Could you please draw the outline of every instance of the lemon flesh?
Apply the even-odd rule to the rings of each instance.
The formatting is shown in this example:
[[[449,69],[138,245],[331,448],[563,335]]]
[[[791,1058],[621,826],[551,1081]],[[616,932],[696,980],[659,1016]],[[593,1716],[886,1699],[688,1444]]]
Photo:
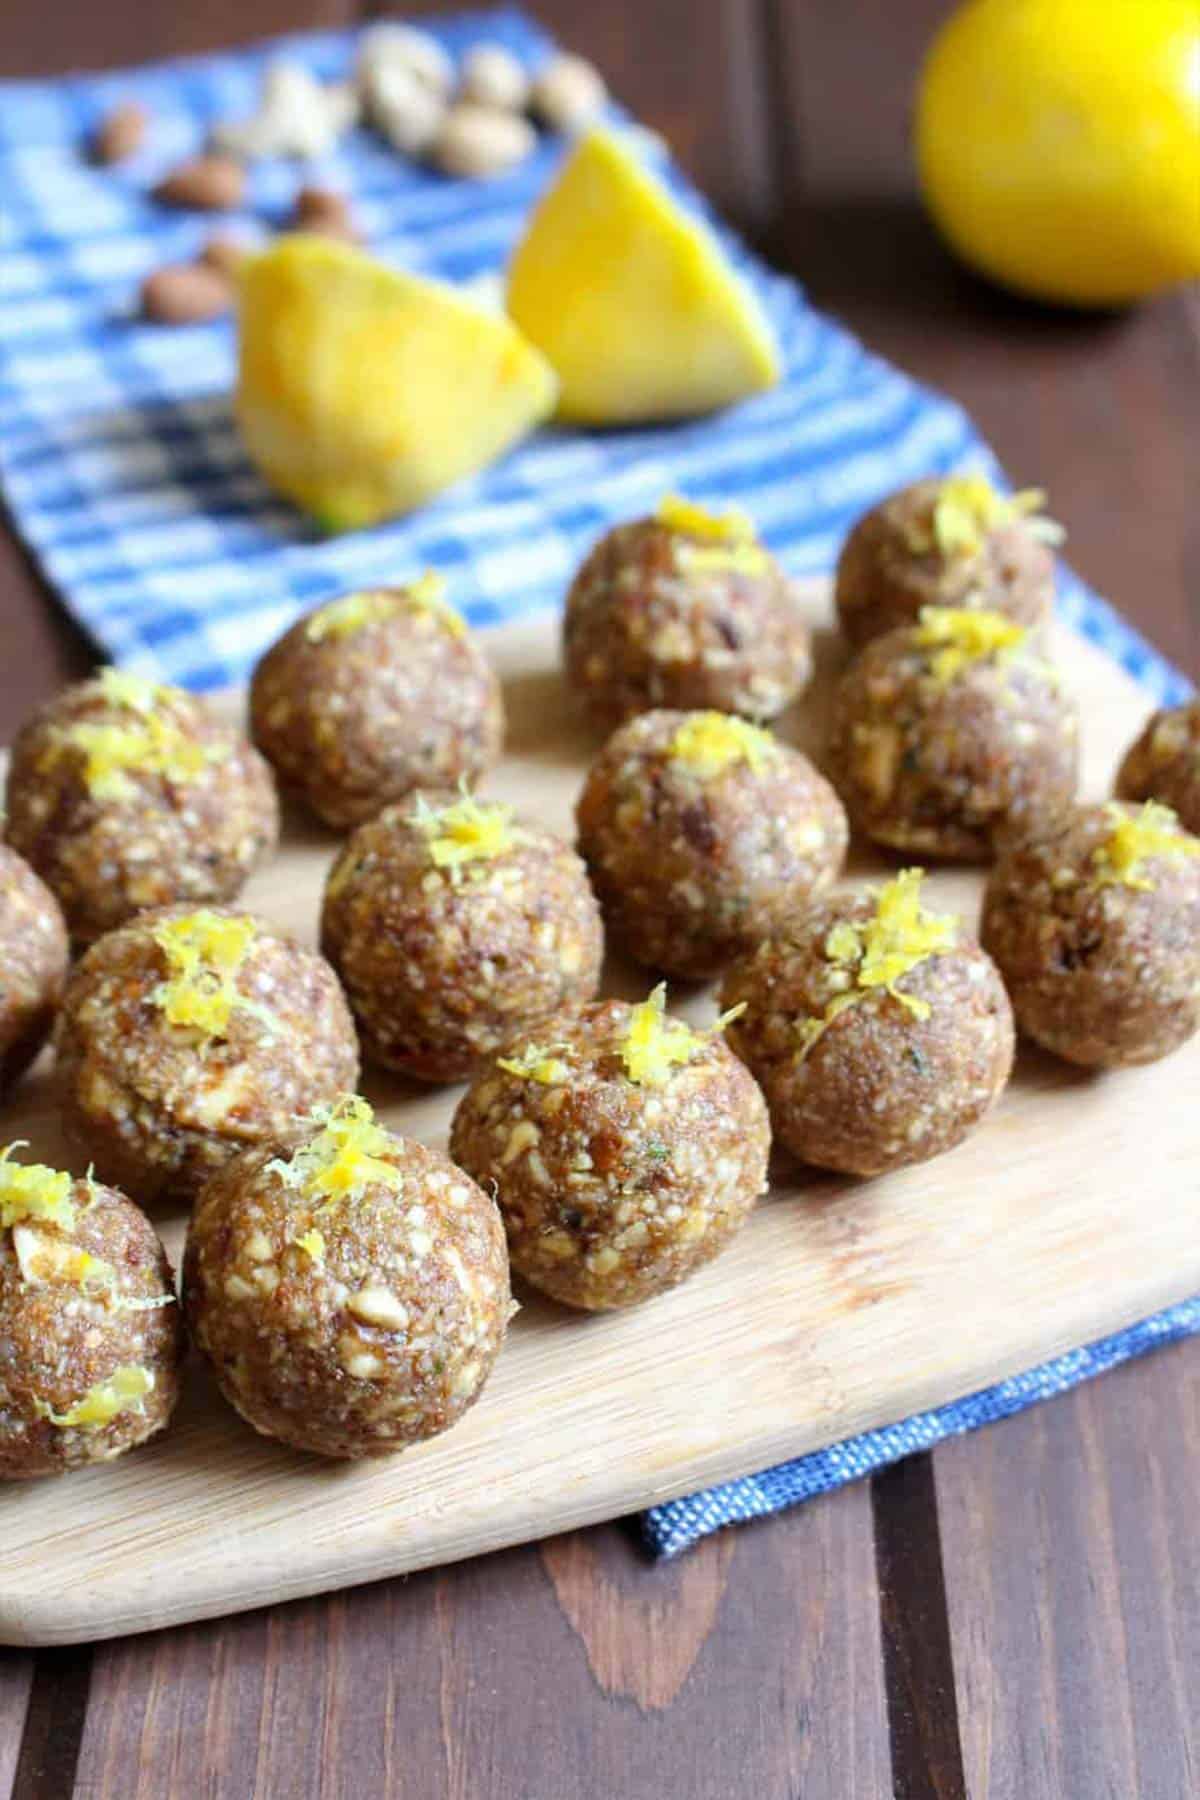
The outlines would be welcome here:
[[[1200,3],[1196,0],[970,0],[950,19],[934,43],[921,76],[917,118],[917,155],[922,186],[933,217],[952,246],[972,265],[1006,285],[1043,299],[1081,306],[1116,307],[1200,274]]]
[[[331,531],[356,529],[414,509],[453,483],[485,466],[552,412],[557,387],[552,370],[509,320],[483,310],[446,285],[395,271],[356,249],[330,240],[294,234],[247,261],[239,273],[239,370],[235,410],[246,450],[269,484]]]
[[[560,380],[559,417],[572,422],[602,425],[671,419],[708,413],[775,385],[779,378],[779,355],[769,323],[755,296],[738,277],[710,230],[687,212],[612,131],[598,129],[581,138],[536,209],[509,269],[507,308],[524,334],[544,353]]]

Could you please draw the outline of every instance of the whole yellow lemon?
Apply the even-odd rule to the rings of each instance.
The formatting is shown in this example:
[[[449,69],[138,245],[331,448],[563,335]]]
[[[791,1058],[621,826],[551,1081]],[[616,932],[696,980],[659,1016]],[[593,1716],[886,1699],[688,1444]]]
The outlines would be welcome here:
[[[1200,274],[1200,0],[967,0],[936,38],[921,74],[917,112],[917,155],[921,183],[930,212],[952,246],[969,262],[999,282],[1043,299],[1082,306],[1116,307]]]

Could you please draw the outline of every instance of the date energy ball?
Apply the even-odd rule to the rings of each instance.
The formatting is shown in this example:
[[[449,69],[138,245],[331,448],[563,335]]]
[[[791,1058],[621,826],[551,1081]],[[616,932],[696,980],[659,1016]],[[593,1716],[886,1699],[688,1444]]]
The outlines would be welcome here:
[[[595,723],[609,729],[638,713],[656,708],[714,709],[765,720],[782,712],[806,684],[811,672],[810,635],[787,577],[759,542],[750,519],[740,511],[712,514],[678,497],[668,495],[653,516],[611,529],[591,550],[568,592],[564,624],[564,649],[568,683]]]
[[[871,1176],[934,1157],[958,1144],[981,1120],[1007,1085],[1015,1049],[1012,1013],[997,969],[956,917],[927,910],[921,898],[922,870],[909,868],[876,890],[833,896],[799,917],[730,972],[722,989],[722,1004],[741,1009],[729,1028],[729,1042],[761,1082],[776,1136],[803,1162],[853,1175]]]
[[[1003,496],[981,474],[924,479],[889,496],[857,522],[843,546],[835,576],[835,603],[842,631],[855,649],[901,625],[914,623],[925,606],[980,607],[1000,612],[1026,627],[1042,627],[1052,614],[1055,582],[1054,547],[1063,541],[1062,528],[1040,514],[1046,496],[1035,488]]]
[[[284,785],[326,824],[343,831],[359,824],[418,787],[454,787],[461,779],[476,783],[498,759],[503,735],[503,710],[499,682],[461,617],[446,601],[443,579],[430,571],[409,585],[347,594],[301,619],[266,653],[253,674],[250,701],[252,735]]]
[[[1127,753],[1117,776],[1116,791],[1119,798],[1130,801],[1158,800],[1172,808],[1187,831],[1200,835],[1200,698],[1194,698],[1186,704],[1156,713]]]
[[[351,1018],[335,974],[325,961],[261,918],[229,911],[174,908],[146,914],[100,940],[84,956],[69,979],[55,1033],[64,1124],[101,1175],[146,1205],[162,1196],[186,1205],[207,1179],[241,1150],[279,1140],[291,1119],[355,1086],[359,1052]]]
[[[1181,1046],[1200,1026],[1200,839],[1184,832],[1172,810],[1151,800],[1141,807],[1116,802],[1079,807],[1054,835],[1041,842],[1015,847],[993,870],[984,895],[981,938],[1004,976],[1020,1030],[1047,1049],[1086,1068],[1153,1062]]]
[[[452,1427],[478,1398],[503,1343],[512,1306],[503,1231],[495,1205],[446,1156],[380,1127],[366,1101],[350,1097],[296,1127],[285,1147],[247,1151],[226,1166],[204,1188],[189,1224],[182,1288],[191,1336],[211,1364],[224,1396],[256,1431],[302,1450],[330,1457],[354,1459],[391,1454]]]
[[[0,1098],[37,1056],[49,1035],[70,962],[66,925],[55,897],[24,860],[8,847],[0,845]]]
[[[640,1006],[605,1000],[553,1029],[542,1043],[525,1043],[481,1073],[458,1106],[451,1131],[451,1157],[497,1198],[506,1230],[512,1267],[535,1288],[570,1306],[595,1311],[633,1305],[673,1287],[719,1253],[744,1223],[765,1186],[770,1135],[765,1103],[751,1076],[719,1039],[724,1020],[701,1032],[665,1015],[662,985]]]
[[[638,961],[681,978],[698,979],[711,975],[769,935],[794,911],[830,885],[844,861],[849,829],[838,797],[805,756],[739,717],[719,713],[659,711],[639,715],[618,729],[592,766],[577,807],[580,842],[608,927]]]
[[[55,893],[75,943],[85,945],[144,910],[174,903],[219,903],[236,898],[251,873],[275,848],[280,824],[274,782],[266,762],[239,732],[216,719],[202,699],[177,688],[153,684],[126,672],[106,667],[97,677],[64,690],[28,720],[16,738],[8,781],[5,837]]]
[[[1079,776],[1079,717],[1075,706],[1041,652],[1037,636],[999,612],[940,607],[923,609],[918,624],[897,628],[867,645],[842,677],[833,705],[829,768],[855,829],[894,849],[945,859],[987,861],[1007,842],[1045,833],[1073,805]]]
[[[537,1030],[550,1016],[582,1006],[597,990],[603,951],[601,917],[581,860],[563,840],[532,821],[516,819],[510,807],[443,792],[417,794],[359,828],[337,859],[326,884],[321,927],[322,947],[344,983],[368,1059],[404,1074],[433,1082],[461,1079],[516,1034]]]
[[[151,1223],[124,1195],[89,1178],[79,1179],[44,1165],[15,1163],[12,1144],[0,1152],[0,1481],[52,1475],[115,1458],[163,1429],[176,1405],[183,1338],[169,1262]]]

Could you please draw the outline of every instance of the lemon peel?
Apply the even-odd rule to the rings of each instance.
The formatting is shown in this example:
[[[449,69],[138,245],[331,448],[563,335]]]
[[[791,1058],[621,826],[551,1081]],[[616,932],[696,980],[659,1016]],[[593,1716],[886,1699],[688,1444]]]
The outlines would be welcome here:
[[[315,1108],[308,1118],[319,1127],[315,1135],[286,1158],[274,1158],[265,1165],[268,1172],[275,1174],[288,1189],[317,1204],[318,1212],[361,1198],[369,1186],[379,1183],[398,1193],[403,1188],[403,1176],[390,1157],[396,1146],[392,1135],[376,1123],[374,1111],[364,1098],[344,1095],[334,1106]]]
[[[306,1231],[294,1240],[295,1245],[300,1249],[318,1266],[324,1266],[327,1246],[323,1233],[314,1227]]]
[[[98,1430],[125,1412],[144,1413],[144,1399],[155,1389],[156,1377],[152,1371],[140,1365],[131,1364],[118,1367],[109,1379],[90,1387],[82,1398],[63,1413],[58,1413],[43,1402],[36,1402],[37,1410],[58,1427]]]
[[[168,977],[155,988],[151,997],[170,1024],[197,1029],[207,1039],[225,1037],[235,1008],[255,1012],[260,1010],[237,990],[236,978],[259,931],[254,919],[244,915],[225,916],[205,909],[157,924],[153,935],[167,962]]]
[[[11,1161],[12,1153],[25,1145],[23,1140],[15,1140],[0,1150],[0,1229],[7,1229],[25,1220],[41,1220],[68,1231],[75,1225],[76,1209],[70,1197],[75,1180],[69,1173],[56,1170],[44,1164],[16,1164]]]
[[[1122,885],[1136,890],[1154,891],[1156,884],[1145,872],[1145,862],[1152,857],[1176,861],[1200,855],[1200,841],[1183,830],[1173,809],[1159,801],[1149,800],[1132,817],[1118,803],[1112,803],[1105,809],[1113,824],[1111,833],[1092,853],[1096,887]]]
[[[401,588],[357,591],[332,600],[312,614],[306,623],[305,636],[312,643],[349,638],[371,625],[386,622],[406,611],[436,617],[454,637],[463,637],[466,631],[466,623],[446,600],[446,581],[434,570],[427,570],[421,577]]]
[[[675,560],[682,571],[688,573],[725,572],[759,574],[767,567],[768,558],[758,542],[753,520],[740,508],[731,508],[723,512],[709,511],[677,494],[664,495],[656,511],[657,521],[685,540],[674,546]]]
[[[931,650],[930,673],[938,683],[950,683],[967,667],[984,660],[1009,661],[1029,638],[1030,630],[998,611],[965,607],[926,606],[921,609],[915,640],[921,648]]]
[[[710,1028],[698,1032],[680,1020],[667,1017],[665,1012],[666,982],[658,984],[645,1001],[634,1006],[619,1050],[627,1078],[636,1085],[657,1087],[665,1084],[674,1068],[685,1065],[745,1009],[745,1002],[735,1006],[720,1016]]]
[[[510,1057],[497,1057],[497,1066],[518,1078],[531,1079],[545,1085],[555,1085],[566,1080],[570,1072],[567,1063],[552,1053],[558,1049],[566,1049],[566,1044],[541,1047],[534,1043],[530,1043]]]
[[[67,747],[80,751],[83,757],[83,778],[89,792],[97,799],[123,801],[137,794],[131,773],[156,774],[183,784],[197,779],[221,753],[214,747],[196,743],[175,721],[163,716],[161,708],[171,698],[171,690],[125,671],[106,667],[98,679],[107,704],[133,715],[130,724],[81,720],[63,729],[42,766],[56,760]]]
[[[1058,544],[1065,540],[1065,533],[1055,521],[1038,516],[1047,501],[1044,489],[1030,488],[1007,494],[998,491],[983,473],[953,474],[940,482],[932,510],[928,531],[917,527],[910,544],[917,555],[935,551],[947,561],[977,557],[990,533],[1021,518],[1036,537],[1049,544]]]
[[[920,897],[923,869],[906,869],[874,893],[875,912],[868,921],[842,920],[829,931],[823,948],[826,959],[851,976],[852,986],[832,997],[819,1018],[806,1019],[801,1028],[800,1058],[804,1058],[836,1017],[877,989],[883,989],[919,1021],[930,1017],[929,1003],[898,988],[899,981],[931,956],[955,943],[959,921],[952,915],[929,912],[922,907]]]
[[[452,880],[457,880],[462,867],[473,862],[494,860],[515,848],[520,841],[520,833],[513,828],[513,808],[501,803],[482,803],[464,789],[459,799],[439,808],[430,807],[423,795],[418,795],[412,822],[426,835],[431,859],[436,868],[449,870]]]
[[[760,773],[779,756],[779,743],[769,732],[741,718],[716,711],[704,711],[692,714],[677,728],[668,747],[668,755],[706,778],[713,778],[740,761],[746,763],[754,774]]]

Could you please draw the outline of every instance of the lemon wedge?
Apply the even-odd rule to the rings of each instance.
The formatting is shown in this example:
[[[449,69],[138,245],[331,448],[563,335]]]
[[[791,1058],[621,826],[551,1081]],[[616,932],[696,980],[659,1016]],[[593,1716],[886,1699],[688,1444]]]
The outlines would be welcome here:
[[[246,261],[239,273],[239,371],[235,410],[246,449],[268,483],[330,531],[352,530],[410,511],[510,448],[553,410],[557,386],[551,369],[508,318],[487,312],[447,285],[398,272],[351,246],[295,233]]]
[[[559,416],[570,422],[601,425],[670,419],[709,413],[777,384],[780,358],[770,325],[753,292],[741,281],[709,228],[685,210],[616,133],[599,128],[581,138],[536,208],[508,271],[507,306],[514,321],[551,363],[560,381]]]

